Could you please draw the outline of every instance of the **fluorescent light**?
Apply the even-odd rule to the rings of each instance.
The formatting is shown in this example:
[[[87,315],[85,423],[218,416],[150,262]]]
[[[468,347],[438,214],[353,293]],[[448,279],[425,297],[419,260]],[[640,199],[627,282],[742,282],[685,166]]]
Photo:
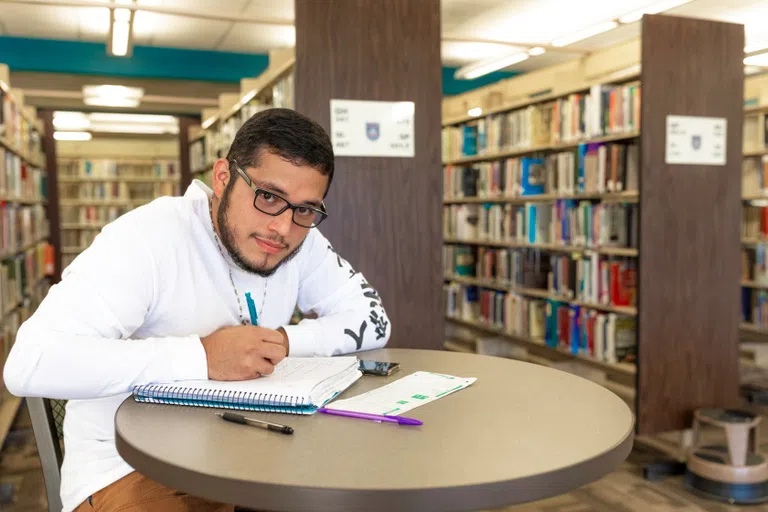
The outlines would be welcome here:
[[[243,105],[247,105],[256,95],[256,90],[254,89],[242,97],[240,103]]]
[[[651,5],[645,8],[637,10],[622,16],[619,18],[619,22],[625,24],[634,22],[640,20],[644,14],[656,14],[679,6],[690,2],[692,0],[664,0]]]
[[[201,125],[202,128],[205,129],[209,128],[213,123],[217,121],[217,116],[214,115],[202,122]]]
[[[746,53],[751,53],[762,50],[768,48],[768,41],[761,41],[763,42],[756,43],[752,43],[745,46],[744,51]]]
[[[88,105],[116,107],[135,107],[139,105],[144,93],[142,88],[127,87],[118,85],[102,85],[98,86],[86,85],[83,89],[84,103]]]
[[[527,60],[530,56],[526,53],[522,52],[498,58],[485,60],[465,66],[457,70],[454,74],[455,78],[471,80],[498,70],[504,69],[520,62]]]
[[[618,25],[617,21],[612,20],[601,23],[564,37],[554,40],[550,45],[557,47],[562,47],[587,38],[615,29]]]
[[[92,132],[126,133],[139,134],[174,134],[178,133],[178,126],[153,124],[149,123],[139,124],[109,123],[94,123],[91,127]]]
[[[753,66],[768,67],[768,52],[754,55],[744,58],[744,64],[749,66]]]
[[[542,47],[533,47],[528,50],[528,54],[531,56],[536,56],[544,54],[547,51]]]
[[[58,130],[84,130],[90,128],[90,122],[87,116],[81,112],[68,112],[58,111],[54,113],[53,125]]]
[[[478,107],[475,107],[468,110],[467,113],[470,116],[477,117],[481,115],[482,115],[482,108]]]
[[[92,139],[92,135],[90,132],[78,131],[54,131],[54,139],[60,141],[87,141]]]
[[[131,46],[131,36],[133,20],[133,13],[130,9],[120,7],[112,9],[110,19],[110,43],[108,46],[108,53],[113,56],[124,57],[129,55]],[[132,4],[134,0],[118,0],[118,4],[128,5]]]
[[[757,66],[745,66],[744,71],[745,75],[749,76],[763,71],[763,69]]]
[[[130,28],[130,23],[126,21],[114,21],[112,28],[112,45],[111,47],[113,56],[126,56],[128,49],[128,43]]]
[[[144,123],[167,124],[176,124],[177,120],[174,116],[168,115],[137,114],[121,113],[114,113],[96,112],[89,115],[92,122],[99,122],[134,123]]]

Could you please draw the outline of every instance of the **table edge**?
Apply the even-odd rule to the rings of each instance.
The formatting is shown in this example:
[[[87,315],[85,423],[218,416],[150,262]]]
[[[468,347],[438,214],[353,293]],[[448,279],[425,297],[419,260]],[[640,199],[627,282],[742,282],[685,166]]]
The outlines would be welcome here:
[[[219,502],[274,511],[327,510],[331,511],[364,509],[372,512],[398,510],[427,510],[458,511],[496,508],[538,500],[562,494],[595,481],[617,468],[630,455],[634,442],[635,418],[622,440],[596,456],[573,465],[522,478],[453,487],[430,487],[393,490],[381,489],[362,489],[324,488],[263,483],[212,476],[159,460],[131,445],[121,434],[117,424],[118,411],[134,396],[130,395],[122,402],[115,416],[115,442],[118,453],[129,465],[142,474],[165,485],[190,494]]]

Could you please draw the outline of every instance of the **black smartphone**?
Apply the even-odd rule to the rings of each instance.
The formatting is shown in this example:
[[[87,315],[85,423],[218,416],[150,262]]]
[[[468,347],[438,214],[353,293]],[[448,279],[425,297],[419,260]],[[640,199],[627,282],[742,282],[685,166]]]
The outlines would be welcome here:
[[[373,361],[369,360],[360,360],[359,364],[359,368],[363,375],[388,376],[399,369],[399,363]]]

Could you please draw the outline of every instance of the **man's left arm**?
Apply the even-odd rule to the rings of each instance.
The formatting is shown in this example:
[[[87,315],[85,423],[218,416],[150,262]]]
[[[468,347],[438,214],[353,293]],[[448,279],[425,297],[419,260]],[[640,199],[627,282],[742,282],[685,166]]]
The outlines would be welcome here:
[[[289,356],[327,356],[381,348],[386,344],[391,333],[391,326],[378,293],[372,285],[344,259],[334,251],[327,239],[318,230],[313,230],[308,235],[297,259],[300,267],[298,305],[300,312],[314,312],[318,318],[302,320],[299,324],[282,327],[288,338]]]

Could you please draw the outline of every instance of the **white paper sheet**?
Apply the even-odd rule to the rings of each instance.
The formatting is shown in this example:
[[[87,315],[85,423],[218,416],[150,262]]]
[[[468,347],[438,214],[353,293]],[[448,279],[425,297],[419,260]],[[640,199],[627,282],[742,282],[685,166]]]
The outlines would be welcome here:
[[[477,378],[465,378],[422,371],[417,371],[391,383],[366,393],[347,399],[336,401],[329,404],[325,408],[384,415],[401,415],[405,412],[465,388],[475,382]]]

